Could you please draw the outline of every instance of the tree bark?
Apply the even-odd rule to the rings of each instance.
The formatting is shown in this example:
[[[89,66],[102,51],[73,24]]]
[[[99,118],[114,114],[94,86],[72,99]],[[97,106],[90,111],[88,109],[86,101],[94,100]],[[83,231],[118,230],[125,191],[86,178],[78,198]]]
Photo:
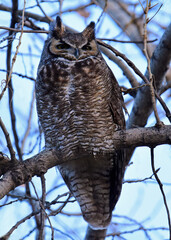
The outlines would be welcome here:
[[[7,161],[7,158],[2,156],[0,159],[0,174],[4,176],[0,180],[0,199],[2,198],[12,190],[16,187],[29,181],[30,181],[33,176],[40,176],[46,173],[48,169],[49,169],[57,165],[62,163],[67,160],[62,159],[59,153],[54,149],[47,149],[32,157],[22,162],[20,161]],[[113,134],[113,138],[115,149],[134,147],[141,146],[147,146],[154,147],[161,144],[171,144],[171,126],[164,126],[160,128],[153,127],[149,128],[137,128],[126,130],[117,131]]]

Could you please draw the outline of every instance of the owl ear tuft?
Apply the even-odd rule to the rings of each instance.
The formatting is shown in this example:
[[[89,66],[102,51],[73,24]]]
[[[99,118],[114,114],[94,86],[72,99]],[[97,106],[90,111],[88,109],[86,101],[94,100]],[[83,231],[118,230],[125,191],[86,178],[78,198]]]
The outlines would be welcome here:
[[[83,30],[82,34],[88,38],[90,40],[96,39],[95,38],[95,23],[94,22],[90,22],[90,24]]]
[[[63,27],[61,19],[58,15],[56,18],[56,29],[62,30]]]
[[[65,29],[63,23],[62,25],[62,21],[60,17],[58,15],[56,18],[56,22],[53,22],[53,28],[51,29],[52,33],[52,36],[58,39],[59,37],[60,39],[63,34]]]
[[[62,36],[63,33],[65,29],[63,23],[62,25],[62,21],[60,17],[58,15],[56,18],[56,25],[55,29],[58,35]]]

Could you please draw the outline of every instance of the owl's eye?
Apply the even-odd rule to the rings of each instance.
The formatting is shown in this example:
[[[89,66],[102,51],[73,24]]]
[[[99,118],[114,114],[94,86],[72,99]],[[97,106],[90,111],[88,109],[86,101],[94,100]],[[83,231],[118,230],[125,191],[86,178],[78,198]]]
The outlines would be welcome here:
[[[61,43],[55,46],[57,47],[55,48],[60,49],[66,49],[70,48],[70,45],[69,45],[65,43]]]
[[[82,50],[88,50],[88,51],[92,49],[92,48],[89,43],[85,45],[82,47]]]

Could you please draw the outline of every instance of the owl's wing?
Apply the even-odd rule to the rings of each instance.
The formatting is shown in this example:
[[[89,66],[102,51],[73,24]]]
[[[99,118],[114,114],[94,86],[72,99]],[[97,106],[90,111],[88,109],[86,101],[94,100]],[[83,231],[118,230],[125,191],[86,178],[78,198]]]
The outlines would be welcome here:
[[[125,120],[123,110],[124,102],[120,87],[119,86],[117,81],[114,75],[111,70],[110,68],[109,70],[109,76],[111,83],[112,89],[111,93],[111,97],[109,105],[111,112],[111,113],[113,117],[114,124],[117,124],[120,129],[124,129],[125,127]]]
[[[116,151],[113,157],[113,166],[110,172],[110,207],[111,211],[113,210],[117,202],[120,195],[125,169],[126,164],[125,163],[125,149],[121,149]],[[125,120],[123,110],[124,103],[120,87],[114,75],[110,69],[109,70],[109,78],[111,82],[111,86],[112,88],[110,101],[109,105],[113,118],[114,124],[116,124],[118,128],[118,130],[120,129],[124,129],[125,127]]]

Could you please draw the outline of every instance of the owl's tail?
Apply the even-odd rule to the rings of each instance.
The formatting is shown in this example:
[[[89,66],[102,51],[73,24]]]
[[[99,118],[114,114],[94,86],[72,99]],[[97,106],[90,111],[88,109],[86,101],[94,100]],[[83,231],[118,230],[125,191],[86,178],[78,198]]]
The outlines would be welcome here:
[[[99,230],[95,230],[91,229],[88,225],[86,235],[84,240],[104,240],[105,238],[107,229]]]

